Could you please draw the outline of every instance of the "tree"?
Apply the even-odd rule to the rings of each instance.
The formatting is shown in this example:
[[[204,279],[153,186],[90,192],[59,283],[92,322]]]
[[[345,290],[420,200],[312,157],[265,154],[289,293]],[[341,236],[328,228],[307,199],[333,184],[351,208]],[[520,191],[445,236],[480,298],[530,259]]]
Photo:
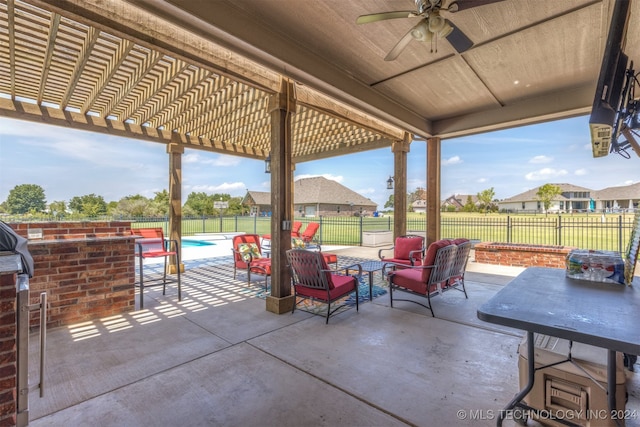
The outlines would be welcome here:
[[[489,188],[491,189],[486,189],[478,193],[477,196],[481,208],[486,214],[491,208],[492,202],[495,196],[495,192],[493,187]]]
[[[54,218],[58,219],[63,217],[66,213],[66,205],[65,201],[55,201],[49,204],[49,212]]]
[[[463,212],[472,212],[476,211],[476,206],[471,196],[468,196],[466,201],[462,208]]]
[[[188,195],[187,200],[185,203],[185,208],[188,207],[189,211],[196,215],[214,215],[214,211],[213,202],[220,200],[220,195],[208,195],[203,192],[193,192]]]
[[[165,189],[161,190],[163,191],[155,192],[154,198],[150,200],[150,202],[145,213],[145,216],[169,216],[170,203],[169,192]]]
[[[5,206],[9,213],[14,214],[24,214],[30,212],[41,212],[46,210],[46,202],[44,190],[41,186],[34,184],[22,184],[16,186],[10,191],[6,201]]]
[[[547,183],[540,187],[536,193],[537,198],[542,204],[544,208],[546,216],[548,214],[548,210],[550,206],[553,199],[559,195],[563,193],[559,186]]]
[[[392,193],[389,197],[389,199],[385,202],[384,207],[386,209],[393,209],[394,207],[394,197]]]
[[[69,208],[75,213],[93,217],[100,215],[106,214],[107,206],[102,196],[98,196],[92,193],[92,194],[81,196],[74,196],[69,203]]]
[[[123,198],[118,202],[114,213],[120,215],[127,217],[143,217],[148,215],[149,206],[153,203],[148,199],[141,195],[131,195]]]

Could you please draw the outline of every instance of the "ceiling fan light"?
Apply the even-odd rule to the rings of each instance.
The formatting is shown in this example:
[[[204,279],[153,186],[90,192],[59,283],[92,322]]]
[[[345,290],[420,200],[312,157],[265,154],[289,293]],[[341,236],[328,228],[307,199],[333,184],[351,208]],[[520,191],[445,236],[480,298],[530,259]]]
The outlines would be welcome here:
[[[415,40],[420,41],[429,41],[431,38],[431,33],[428,24],[424,21],[414,27],[412,31],[411,30],[411,35]]]
[[[450,24],[445,21],[444,24],[443,28],[437,32],[438,36],[441,38],[445,38],[450,35],[453,30],[453,28]]]
[[[434,33],[438,33],[444,29],[446,24],[445,20],[439,15],[434,13],[431,13],[428,20],[428,28],[430,32]]]

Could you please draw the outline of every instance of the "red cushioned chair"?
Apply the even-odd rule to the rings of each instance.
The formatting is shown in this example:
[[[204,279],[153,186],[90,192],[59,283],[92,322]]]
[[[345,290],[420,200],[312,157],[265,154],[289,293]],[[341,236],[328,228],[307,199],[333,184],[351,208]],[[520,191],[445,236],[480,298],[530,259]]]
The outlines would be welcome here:
[[[237,269],[244,269],[247,273],[247,284],[250,283],[252,273],[264,276],[265,280],[265,292],[268,288],[268,277],[271,276],[271,259],[263,256],[260,243],[260,237],[256,234],[235,235],[232,240],[232,250],[234,258],[234,280],[236,277]]]
[[[405,265],[409,266],[416,265],[420,265],[424,252],[424,240],[423,236],[411,235],[401,236],[396,238],[394,247],[388,248],[383,248],[379,250],[378,255],[381,261],[395,264],[400,266]]]
[[[180,267],[179,249],[177,240],[172,240],[164,239],[163,228],[142,228],[140,229],[131,229],[131,234],[139,237],[135,242],[135,254],[139,259],[139,270],[140,278],[137,284],[140,289],[140,309],[143,309],[143,294],[145,286],[163,285],[163,295],[166,295],[167,258],[174,257],[175,261],[178,287],[178,300],[181,301],[181,290]],[[164,266],[162,282],[159,282],[160,279],[145,283],[143,271],[143,260],[149,258],[156,258],[159,257],[164,257]]]
[[[286,254],[292,277],[292,283],[294,290],[295,302],[292,309],[293,314],[299,301],[306,299],[320,301],[327,304],[326,324],[328,324],[329,317],[344,305],[340,305],[332,310],[330,304],[346,296],[355,291],[356,303],[356,308],[358,312],[358,292],[359,278],[362,272],[360,264],[353,265],[353,269],[357,267],[359,271],[357,276],[339,274],[338,272],[329,268],[322,253],[301,249],[289,249]]]
[[[432,243],[427,250],[422,265],[410,266],[389,272],[389,286],[390,304],[393,308],[394,290],[406,292],[410,294],[428,298],[426,305],[418,301],[408,299],[404,300],[396,298],[396,300],[413,302],[429,309],[435,318],[431,302],[431,297],[451,288],[458,288],[448,284],[455,261],[458,247],[450,241],[444,239]],[[461,286],[467,298],[466,291],[462,282]]]
[[[317,232],[320,226],[319,223],[313,222],[309,222],[304,231],[300,236],[300,238],[305,242],[303,243],[307,244],[311,243],[314,239]]]
[[[299,232],[302,226],[302,222],[294,221],[292,225],[291,233],[291,237],[294,238],[300,238],[300,232]],[[263,234],[261,237],[261,243],[263,247],[267,247],[270,246],[271,235],[269,234]],[[269,241],[268,245],[267,241]]]

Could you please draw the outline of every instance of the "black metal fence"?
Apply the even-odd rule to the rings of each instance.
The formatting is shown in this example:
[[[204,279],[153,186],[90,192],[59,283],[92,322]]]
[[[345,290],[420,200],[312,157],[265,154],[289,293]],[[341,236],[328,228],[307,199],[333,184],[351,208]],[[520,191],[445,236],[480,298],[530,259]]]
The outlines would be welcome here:
[[[441,237],[446,238],[466,238],[478,242],[492,242],[568,246],[586,249],[626,252],[634,221],[634,215],[623,213],[602,215],[551,215],[547,216],[499,215],[476,216],[468,215],[444,215],[441,219]],[[349,245],[358,246],[363,244],[363,233],[374,231],[393,231],[393,217],[315,217],[295,218],[303,223],[302,231],[310,221],[321,223],[316,237],[321,244]],[[182,217],[182,236],[192,236],[202,233],[239,233],[271,234],[271,217],[241,216],[205,216],[201,217]],[[78,221],[108,221],[115,220],[132,221],[133,228],[162,227],[168,233],[168,217],[151,218],[100,217],[102,218],[74,218],[69,220]],[[426,234],[426,216],[414,217],[407,219],[407,234]],[[36,218],[4,216],[2,220],[6,222],[54,221],[54,218],[40,217]]]
[[[506,216],[466,217],[442,217],[441,222],[441,234],[443,238],[466,238],[479,242],[496,242],[567,246],[597,250],[626,251],[634,220],[633,215],[614,215],[600,216],[592,215],[587,217],[559,216],[532,217]],[[349,245],[360,246],[363,241],[363,233],[370,231],[393,231],[393,221],[391,217],[312,217],[295,219],[303,222],[302,231],[310,221],[321,223],[316,237],[321,244]],[[240,232],[260,234],[270,234],[271,217],[233,216],[235,217],[211,217],[183,218],[182,229],[183,236],[192,236],[201,233],[233,233]],[[135,218],[132,227],[139,228],[144,227],[159,226],[168,229],[168,218]],[[407,232],[424,234],[426,229],[426,217],[410,218],[407,222]]]

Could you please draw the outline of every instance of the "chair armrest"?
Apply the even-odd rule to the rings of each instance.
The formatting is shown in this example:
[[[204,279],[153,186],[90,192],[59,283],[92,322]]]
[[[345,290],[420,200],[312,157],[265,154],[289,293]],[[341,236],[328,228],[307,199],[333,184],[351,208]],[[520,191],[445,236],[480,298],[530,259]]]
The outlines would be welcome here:
[[[344,270],[344,274],[341,275],[347,275],[356,277],[360,278],[362,275],[362,268],[361,264],[357,263],[356,263],[340,269],[340,271]],[[356,268],[359,272],[355,275],[349,273],[350,270],[355,270]]]
[[[426,248],[422,247],[424,248],[422,248],[418,250],[414,250],[409,252],[409,259],[411,263],[412,267],[414,265],[414,261],[423,259],[425,255]],[[417,257],[416,254],[421,254],[420,257]]]
[[[383,248],[379,249],[378,254],[379,259],[382,260],[386,257],[383,256],[383,251],[393,251],[395,247],[393,246],[394,247],[387,248]]]
[[[430,265],[426,266],[422,265],[414,265],[408,266],[410,265],[388,262],[384,264],[383,269],[383,274],[390,274],[397,270],[396,267],[400,267],[400,270],[404,269],[404,270],[408,269],[417,270],[431,269],[437,267],[434,265]],[[386,273],[387,269],[392,270],[388,273]]]

